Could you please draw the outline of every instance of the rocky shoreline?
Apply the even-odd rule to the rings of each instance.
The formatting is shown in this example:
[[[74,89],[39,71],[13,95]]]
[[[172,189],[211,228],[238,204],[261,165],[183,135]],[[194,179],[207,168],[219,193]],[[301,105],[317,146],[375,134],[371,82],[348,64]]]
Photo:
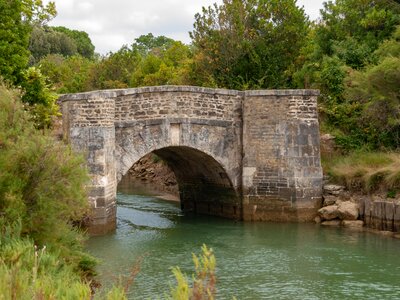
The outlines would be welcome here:
[[[347,191],[343,186],[331,184],[326,184],[323,188],[323,201],[322,208],[318,210],[318,215],[315,219],[315,222],[324,226],[341,226],[355,228],[363,228],[378,232],[395,237],[400,238],[400,198],[394,199],[375,194],[369,195],[358,194]]]

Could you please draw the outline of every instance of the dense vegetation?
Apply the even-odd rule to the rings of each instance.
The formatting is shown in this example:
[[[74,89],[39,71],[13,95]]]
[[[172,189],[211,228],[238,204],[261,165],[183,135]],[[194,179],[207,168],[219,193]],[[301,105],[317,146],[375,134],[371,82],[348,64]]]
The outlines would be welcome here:
[[[398,151],[400,146],[400,6],[394,0],[339,0],[326,2],[318,21],[310,21],[303,9],[298,7],[295,0],[224,0],[222,4],[205,8],[194,17],[194,27],[191,33],[192,45],[187,45],[164,36],[144,35],[117,51],[101,56],[96,53],[87,33],[63,27],[51,27],[47,23],[57,15],[54,2],[44,6],[41,0],[0,0],[0,76],[5,83],[0,86],[0,293],[12,299],[37,298],[90,298],[90,288],[86,280],[93,275],[94,260],[82,251],[83,235],[73,226],[83,218],[88,209],[85,198],[84,184],[87,178],[81,159],[72,154],[70,149],[61,143],[55,142],[46,132],[58,114],[56,103],[57,93],[72,93],[97,89],[133,87],[151,85],[194,85],[238,89],[279,88],[320,88],[319,108],[322,132],[334,135],[341,153],[350,153],[350,158],[339,159],[338,167],[328,166],[338,180],[369,191],[381,182],[393,195],[400,187],[398,154],[362,154],[354,151]],[[174,270],[184,291],[174,290],[176,294],[193,292],[179,272]],[[111,291],[110,297],[124,297],[120,288]]]
[[[15,299],[58,296],[90,295],[90,288],[81,280],[93,276],[95,260],[83,252],[83,235],[73,227],[73,221],[79,221],[88,212],[88,208],[84,186],[88,178],[81,158],[77,158],[66,145],[60,142],[55,142],[53,138],[36,130],[32,121],[20,102],[18,93],[0,85],[0,223],[1,227],[0,250],[0,294],[7,299]],[[72,286],[70,291],[65,285],[66,281]]]
[[[132,44],[123,46],[120,50],[102,57],[93,55],[91,42],[83,32],[44,26],[35,28],[29,40],[36,65],[57,93],[69,93],[99,89],[171,84],[194,85],[238,89],[279,88],[315,88],[321,90],[319,107],[323,132],[332,133],[344,152],[362,148],[366,150],[398,149],[400,126],[399,96],[400,6],[394,1],[340,0],[325,3],[319,20],[311,22],[302,8],[297,7],[295,0],[276,1],[246,0],[225,0],[221,6],[216,5],[206,8],[195,16],[191,45],[186,45],[163,36],[154,37],[151,33],[136,38]],[[49,47],[39,47],[42,52],[33,50],[35,45],[47,44],[59,34],[66,34],[63,39],[70,46],[53,43],[59,50]]]

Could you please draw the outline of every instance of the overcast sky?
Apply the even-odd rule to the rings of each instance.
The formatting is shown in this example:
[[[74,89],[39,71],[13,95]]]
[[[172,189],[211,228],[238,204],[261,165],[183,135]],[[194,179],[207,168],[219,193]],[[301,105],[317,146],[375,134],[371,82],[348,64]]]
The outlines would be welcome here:
[[[86,31],[89,35],[98,53],[105,54],[111,51],[115,52],[125,44],[130,45],[138,36],[152,32],[155,36],[162,35],[190,44],[189,31],[193,30],[194,16],[197,12],[201,12],[201,7],[210,5],[215,2],[222,3],[222,0],[105,0],[55,0],[58,13],[57,17],[48,25],[55,26],[64,26],[68,28]],[[298,4],[303,7],[312,20],[318,18],[319,14],[319,10],[322,6],[323,0],[298,0]],[[44,0],[44,4],[50,1]]]

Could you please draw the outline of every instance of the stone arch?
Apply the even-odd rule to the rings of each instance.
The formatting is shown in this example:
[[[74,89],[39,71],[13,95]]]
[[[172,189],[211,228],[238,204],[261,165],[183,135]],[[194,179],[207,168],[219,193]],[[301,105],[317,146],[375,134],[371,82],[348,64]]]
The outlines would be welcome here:
[[[209,154],[194,148],[186,146],[169,146],[156,149],[152,151],[167,163],[176,176],[179,187],[179,193],[182,211],[220,216],[230,218],[241,219],[240,192],[233,184],[223,165]]]

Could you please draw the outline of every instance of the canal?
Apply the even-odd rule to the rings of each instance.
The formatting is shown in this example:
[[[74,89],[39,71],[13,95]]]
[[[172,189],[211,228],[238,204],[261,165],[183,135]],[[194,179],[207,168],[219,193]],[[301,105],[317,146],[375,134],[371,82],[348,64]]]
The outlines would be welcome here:
[[[88,250],[102,261],[98,268],[100,282],[106,287],[117,282],[121,276],[127,276],[135,266],[137,261],[141,260],[140,271],[129,291],[129,299],[158,299],[163,297],[175,283],[171,270],[171,266],[178,266],[191,277],[194,268],[190,253],[199,253],[203,243],[214,250],[217,261],[217,299],[232,299],[233,295],[238,299],[400,299],[400,240],[395,239],[363,231],[356,231],[340,228],[327,228],[312,224],[245,223],[205,216],[185,215],[181,213],[178,202],[167,201],[148,195],[135,185],[125,184],[119,186],[118,198],[118,227],[115,233],[104,236],[91,238],[88,242]]]

